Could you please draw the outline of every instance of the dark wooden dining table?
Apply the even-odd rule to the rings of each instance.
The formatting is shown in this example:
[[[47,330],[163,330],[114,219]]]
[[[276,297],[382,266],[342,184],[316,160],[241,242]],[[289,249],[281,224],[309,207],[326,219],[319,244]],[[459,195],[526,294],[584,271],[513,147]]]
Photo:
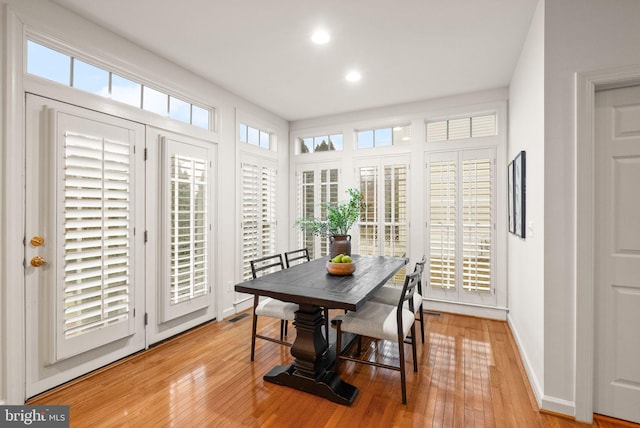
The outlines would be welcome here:
[[[299,309],[295,315],[296,338],[290,350],[295,362],[289,365],[275,367],[264,376],[264,380],[275,384],[288,386],[323,397],[337,403],[348,405],[352,403],[358,393],[358,389],[344,381],[331,369],[335,361],[336,355],[335,342],[327,339],[322,333],[323,320],[323,308],[357,311],[366,303],[376,290],[390,280],[409,260],[403,257],[369,256],[351,255],[357,268],[352,275],[338,276],[329,274],[326,269],[327,257],[320,258],[235,285],[235,291],[274,298],[283,301],[298,303]]]

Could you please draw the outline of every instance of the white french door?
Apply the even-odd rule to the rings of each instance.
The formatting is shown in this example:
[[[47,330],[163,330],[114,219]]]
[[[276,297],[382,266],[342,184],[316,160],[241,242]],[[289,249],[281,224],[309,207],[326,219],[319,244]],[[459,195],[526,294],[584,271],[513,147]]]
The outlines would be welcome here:
[[[426,293],[428,297],[445,300],[486,305],[495,305],[497,300],[494,286],[495,268],[495,149],[472,149],[458,151],[427,153],[427,192],[426,196],[428,268]]]
[[[403,257],[409,257],[408,250],[409,243],[408,192],[409,157],[387,157],[378,159],[362,160],[357,162],[356,170],[359,187],[363,197],[364,208],[361,213],[359,225],[358,253],[368,255],[379,255]],[[394,277],[395,282],[402,283],[407,269],[403,267]]]
[[[145,294],[144,263],[144,125],[32,95],[26,95],[26,209],[25,232],[26,336],[26,394],[31,396],[135,352],[145,347],[144,322]]]
[[[327,204],[336,204],[339,200],[339,183],[340,171],[337,166],[319,165],[311,166],[305,165],[296,172],[297,182],[297,218],[327,218]],[[298,248],[306,247],[312,260],[329,254],[329,239],[316,236],[309,230],[298,231]]]
[[[242,278],[246,280],[252,277],[250,261],[257,258],[275,253],[277,241],[277,219],[276,215],[277,199],[277,162],[274,160],[256,157],[243,153],[241,167],[241,242]]]
[[[216,143],[148,126],[146,130],[146,179],[147,183],[146,202],[147,209],[146,226],[146,279],[147,345],[158,342],[216,317],[217,311],[213,284],[216,277],[215,260],[215,173],[217,153]]]

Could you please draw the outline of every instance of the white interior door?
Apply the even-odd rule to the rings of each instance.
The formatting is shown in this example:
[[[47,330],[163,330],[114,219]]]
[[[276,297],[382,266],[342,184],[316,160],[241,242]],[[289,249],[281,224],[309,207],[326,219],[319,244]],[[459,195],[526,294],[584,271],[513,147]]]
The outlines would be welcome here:
[[[640,86],[598,92],[596,96],[596,201],[595,224],[596,261],[595,272],[596,283],[595,394],[594,412],[640,423],[640,308],[640,195],[638,188],[640,181]]]
[[[29,397],[135,352],[145,347],[144,324],[144,164],[143,153],[145,129],[143,125],[33,95],[26,95],[26,168],[25,273],[26,295],[26,392]]]

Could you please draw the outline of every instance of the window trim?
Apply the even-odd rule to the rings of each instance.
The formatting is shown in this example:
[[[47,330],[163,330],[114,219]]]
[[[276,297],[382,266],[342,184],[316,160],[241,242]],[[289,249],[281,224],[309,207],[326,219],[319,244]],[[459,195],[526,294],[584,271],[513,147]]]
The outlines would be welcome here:
[[[424,142],[430,146],[435,144],[456,142],[463,141],[467,142],[472,141],[477,141],[489,138],[494,138],[498,137],[500,131],[499,124],[499,116],[498,111],[485,111],[469,113],[461,115],[455,115],[437,118],[437,117],[424,120]],[[473,118],[484,117],[487,116],[494,116],[494,129],[495,133],[490,135],[473,136]],[[449,138],[449,122],[462,119],[469,119],[469,137],[457,138]],[[428,125],[435,123],[440,123],[445,121],[446,125],[446,138],[444,139],[433,141],[429,141]]]
[[[44,82],[55,87],[69,88],[75,92],[78,92],[102,99],[152,114],[156,117],[171,120],[194,129],[207,132],[217,132],[218,118],[218,108],[199,101],[178,91],[170,90],[165,86],[156,81],[152,81],[134,73],[127,69],[123,69],[114,63],[99,59],[92,55],[82,51],[52,37],[27,28],[24,35],[22,74],[26,82],[29,79]],[[104,96],[73,86],[73,77],[74,59],[98,68],[109,73],[109,87],[111,91],[111,83],[113,74],[141,85],[141,96],[139,105],[134,105],[125,102],[112,99],[110,95]],[[70,81],[66,84],[27,72],[28,62],[28,47],[29,41],[62,54],[70,58]],[[143,92],[145,87],[161,93],[167,96],[167,115],[157,113],[143,108]],[[169,98],[171,97],[190,104],[190,119],[189,123],[170,117]],[[193,124],[193,106],[207,111],[208,117],[208,128],[203,128]]]
[[[354,145],[356,150],[379,149],[409,145],[412,143],[412,121],[397,123],[387,126],[370,127],[356,128],[354,130]],[[376,131],[381,131],[389,129],[391,133],[391,144],[377,146],[375,143],[375,137]],[[400,143],[394,143],[394,133],[397,129],[395,128],[408,128],[410,135],[406,143],[398,142]],[[367,132],[372,130],[373,134],[373,142],[371,147],[359,147],[359,134],[363,132]]]

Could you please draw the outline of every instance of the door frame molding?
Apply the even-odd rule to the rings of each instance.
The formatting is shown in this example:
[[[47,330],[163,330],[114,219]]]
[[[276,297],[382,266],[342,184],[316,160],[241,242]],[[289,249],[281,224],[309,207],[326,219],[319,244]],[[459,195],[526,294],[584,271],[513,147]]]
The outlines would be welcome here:
[[[23,52],[22,38],[24,23],[9,5],[5,10],[5,55],[7,66],[4,82],[4,132],[2,136],[3,165],[2,190],[4,197],[1,214],[2,218],[1,226],[5,248],[23,248],[25,216],[24,208],[25,196],[24,184],[25,148],[24,127],[25,95],[22,76]],[[0,379],[0,399],[5,398],[7,404],[23,404],[25,397],[25,319],[24,306],[25,298],[24,251],[4,251],[0,262],[2,274],[1,278],[4,290],[1,312],[3,329],[0,333],[5,339],[4,355],[0,356],[0,361],[5,377]]]
[[[593,419],[595,341],[595,216],[595,125],[595,95],[596,91],[635,84],[640,84],[640,64],[588,72],[577,72],[575,76],[576,116],[575,121],[576,179],[575,233],[576,275],[576,333],[574,389],[575,393],[575,420],[591,423]]]

